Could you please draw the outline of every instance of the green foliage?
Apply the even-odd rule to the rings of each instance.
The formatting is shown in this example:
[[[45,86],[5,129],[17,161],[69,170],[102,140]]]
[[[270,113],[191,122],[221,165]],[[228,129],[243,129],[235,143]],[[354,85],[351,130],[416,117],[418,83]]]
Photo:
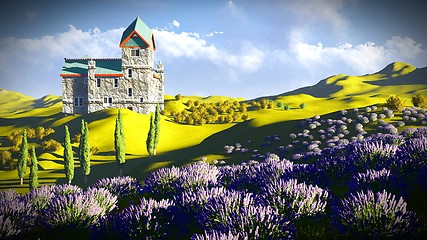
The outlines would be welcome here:
[[[415,107],[426,108],[427,108],[427,98],[424,96],[418,93],[417,95],[416,93],[416,95],[412,97],[412,102]]]
[[[285,110],[289,110],[290,108],[290,106],[286,104],[284,107]]]
[[[283,102],[277,102],[276,106],[279,108],[283,108],[284,106]]]
[[[181,94],[177,94],[176,96],[175,94],[175,99],[178,101],[182,99],[182,95]]]
[[[151,155],[153,154],[154,146],[155,129],[154,114],[151,114],[150,119],[150,125],[149,130],[146,141],[146,146],[147,152]]]
[[[154,136],[154,145],[153,152],[155,156],[156,154],[156,150],[159,142],[160,132],[160,122],[161,118],[160,113],[160,105],[158,104],[157,103],[156,108],[154,120],[155,127]]]
[[[48,151],[56,151],[60,149],[61,145],[59,142],[53,139],[48,139],[50,140],[43,141],[41,144],[42,149]]]
[[[81,136],[79,150],[79,156],[80,164],[82,168],[82,172],[84,176],[86,176],[90,174],[90,157],[89,136],[89,131],[87,123],[83,120],[82,119],[81,128]]]
[[[24,130],[22,140],[20,152],[18,160],[18,177],[19,177],[21,181],[21,185],[23,185],[23,179],[26,173],[27,164],[28,160],[28,145],[26,133],[26,130]]]
[[[124,131],[124,127],[122,117],[121,110],[118,110],[118,115],[116,119],[116,123],[114,137],[114,143],[116,155],[116,161],[118,164],[120,169],[122,169],[123,164],[125,163],[126,145],[125,135]]]
[[[65,126],[65,130],[64,147],[64,165],[65,175],[69,185],[74,177],[74,163],[73,152],[70,140],[70,136],[68,128],[68,126]]]
[[[400,111],[403,107],[405,103],[405,100],[404,100],[398,96],[394,95],[391,95],[386,101],[386,105],[389,109],[394,110]]]
[[[301,109],[303,109],[307,107],[308,106],[304,103],[302,103],[299,105]]]
[[[30,191],[37,188],[39,184],[38,181],[38,164],[35,149],[33,145],[32,149],[31,158],[31,162],[29,178],[29,189]]]

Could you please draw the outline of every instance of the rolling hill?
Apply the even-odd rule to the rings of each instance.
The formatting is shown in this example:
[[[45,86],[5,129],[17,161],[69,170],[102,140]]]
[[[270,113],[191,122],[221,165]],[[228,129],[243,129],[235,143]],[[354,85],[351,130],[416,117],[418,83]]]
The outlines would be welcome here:
[[[149,115],[142,115],[123,109],[123,116],[127,142],[127,160],[124,173],[142,179],[151,171],[161,167],[173,165],[183,165],[205,157],[207,161],[224,160],[229,164],[243,160],[224,153],[223,146],[229,144],[251,140],[255,143],[261,143],[264,136],[277,134],[286,135],[293,129],[299,120],[317,115],[333,114],[339,110],[366,107],[374,104],[381,105],[391,94],[396,94],[406,99],[406,105],[411,106],[410,98],[417,93],[427,96],[427,68],[416,68],[406,63],[396,62],[389,65],[379,72],[362,76],[336,75],[322,80],[315,85],[273,96],[261,97],[253,100],[264,98],[290,105],[292,109],[287,111],[278,108],[249,111],[250,121],[226,124],[207,124],[200,126],[177,124],[168,116],[163,116],[161,124],[161,135],[157,156],[149,158],[145,149],[145,143],[149,122]],[[0,149],[5,149],[9,147],[6,137],[12,130],[40,126],[53,128],[56,132],[49,137],[63,143],[64,125],[68,125],[72,136],[79,132],[82,118],[89,123],[90,145],[98,147],[99,153],[92,157],[92,172],[89,178],[89,184],[101,177],[109,177],[117,175],[117,168],[114,157],[113,136],[117,109],[109,109],[86,115],[63,115],[61,97],[48,95],[38,100],[12,91],[0,90]],[[39,170],[39,177],[41,184],[65,181],[62,166],[62,148],[56,152],[43,152],[38,148]],[[218,96],[203,97],[185,96],[178,101],[171,96],[165,96],[165,108],[168,112],[181,111],[187,108],[185,104],[189,99],[203,102],[232,101],[245,101],[244,99]],[[0,189],[13,188],[23,192],[27,191],[27,186],[19,187],[16,171],[0,170]],[[82,185],[80,170],[77,165],[74,183]],[[307,103],[307,108],[299,109],[299,103]]]

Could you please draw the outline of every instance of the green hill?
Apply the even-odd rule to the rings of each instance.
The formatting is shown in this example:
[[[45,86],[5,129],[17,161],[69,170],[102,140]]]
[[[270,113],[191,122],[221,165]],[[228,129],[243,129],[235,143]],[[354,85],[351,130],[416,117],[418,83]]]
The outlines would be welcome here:
[[[405,63],[397,62],[389,65],[379,72],[362,76],[336,75],[325,79],[314,85],[278,95],[258,98],[268,98],[276,103],[281,102],[292,107],[288,111],[278,108],[249,111],[250,121],[227,124],[206,124],[202,126],[196,126],[175,123],[168,115],[161,118],[161,133],[157,156],[149,158],[145,149],[145,143],[149,122],[149,115],[141,115],[123,108],[123,116],[127,142],[127,160],[124,173],[142,179],[151,171],[164,166],[183,165],[204,157],[209,161],[216,160],[224,160],[228,163],[235,163],[244,159],[224,154],[224,145],[251,140],[256,144],[268,135],[280,134],[287,137],[299,120],[317,115],[334,114],[337,110],[363,107],[376,104],[380,107],[391,94],[396,94],[405,99],[408,106],[412,106],[410,99],[416,92],[427,96],[427,68],[417,68]],[[99,178],[115,176],[118,172],[114,157],[113,138],[117,109],[109,109],[86,115],[63,115],[61,97],[48,95],[38,100],[12,91],[0,90],[0,149],[8,149],[10,145],[6,138],[12,130],[40,126],[54,128],[55,134],[48,136],[62,143],[64,135],[64,125],[69,125],[71,137],[79,132],[81,119],[89,123],[90,145],[99,148],[99,153],[92,157],[92,172],[89,178],[89,184]],[[42,148],[37,148],[39,163],[39,177],[41,184],[64,182],[62,148],[56,152],[43,152]],[[165,96],[165,108],[166,112],[181,111],[188,107],[184,104],[189,100],[204,102],[233,101],[245,101],[244,99],[218,96],[203,97],[193,96],[184,96],[180,101],[171,96]],[[10,171],[0,170],[1,189],[14,188],[20,191],[27,191],[27,185],[19,186],[16,170]],[[82,185],[83,180],[77,163],[73,183]],[[308,106],[302,109],[298,106],[303,102]]]

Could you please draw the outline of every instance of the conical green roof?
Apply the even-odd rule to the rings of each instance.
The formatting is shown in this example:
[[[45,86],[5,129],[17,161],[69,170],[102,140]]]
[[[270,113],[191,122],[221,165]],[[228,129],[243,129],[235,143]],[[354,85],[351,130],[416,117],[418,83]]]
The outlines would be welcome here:
[[[153,34],[150,28],[138,17],[126,28],[127,29],[123,32],[122,37],[120,43],[120,47],[133,47],[150,48],[155,49],[155,43]]]

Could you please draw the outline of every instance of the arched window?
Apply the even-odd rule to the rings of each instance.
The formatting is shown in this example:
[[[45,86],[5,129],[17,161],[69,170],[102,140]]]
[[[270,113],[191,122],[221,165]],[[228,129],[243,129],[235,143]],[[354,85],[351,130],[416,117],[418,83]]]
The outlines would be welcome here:
[[[132,69],[128,69],[128,77],[131,78],[132,78]]]

